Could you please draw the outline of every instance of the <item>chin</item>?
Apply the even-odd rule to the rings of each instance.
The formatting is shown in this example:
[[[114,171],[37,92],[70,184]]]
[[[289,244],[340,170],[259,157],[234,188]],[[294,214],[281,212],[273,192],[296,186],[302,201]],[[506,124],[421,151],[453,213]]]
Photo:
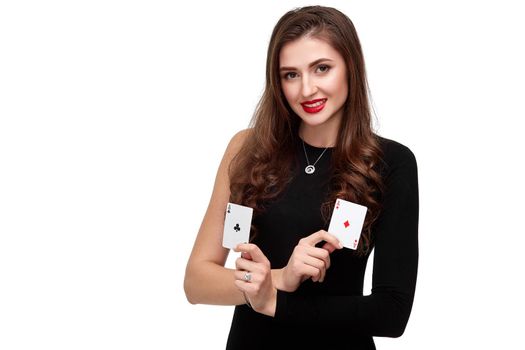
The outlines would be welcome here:
[[[300,119],[306,124],[310,126],[317,126],[325,123],[331,118],[320,117],[316,116],[312,116],[308,115],[309,116],[300,116]]]

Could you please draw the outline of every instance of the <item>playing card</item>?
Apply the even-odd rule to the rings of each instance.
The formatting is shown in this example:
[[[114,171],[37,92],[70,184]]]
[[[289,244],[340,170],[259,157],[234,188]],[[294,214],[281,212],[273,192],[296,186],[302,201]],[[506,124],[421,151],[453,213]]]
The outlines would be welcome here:
[[[341,199],[337,199],[334,208],[328,230],[329,233],[337,237],[343,245],[345,247],[352,249],[357,249],[358,244],[367,211],[367,207],[348,201]]]
[[[223,235],[223,247],[233,249],[238,243],[246,243],[249,241],[249,237],[253,212],[253,208],[232,203],[227,203]]]

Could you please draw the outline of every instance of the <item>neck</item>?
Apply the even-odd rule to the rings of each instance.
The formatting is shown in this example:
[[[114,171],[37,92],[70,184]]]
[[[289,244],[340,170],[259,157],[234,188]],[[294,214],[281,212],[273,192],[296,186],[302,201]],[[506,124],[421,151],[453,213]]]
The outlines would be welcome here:
[[[328,147],[334,147],[336,143],[338,132],[338,124],[334,125],[327,124],[315,125],[314,126],[306,124],[302,122],[299,128],[299,137],[307,143],[315,147],[323,148]]]

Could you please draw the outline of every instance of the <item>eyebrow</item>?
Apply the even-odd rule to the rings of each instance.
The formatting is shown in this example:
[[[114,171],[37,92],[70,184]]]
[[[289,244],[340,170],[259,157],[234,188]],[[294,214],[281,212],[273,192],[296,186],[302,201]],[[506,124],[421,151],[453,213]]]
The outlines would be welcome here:
[[[309,64],[309,68],[323,61],[333,61],[333,60],[326,58],[321,58],[314,61]],[[280,71],[289,70],[293,70],[297,68],[293,67],[283,67],[285,66],[279,68]]]

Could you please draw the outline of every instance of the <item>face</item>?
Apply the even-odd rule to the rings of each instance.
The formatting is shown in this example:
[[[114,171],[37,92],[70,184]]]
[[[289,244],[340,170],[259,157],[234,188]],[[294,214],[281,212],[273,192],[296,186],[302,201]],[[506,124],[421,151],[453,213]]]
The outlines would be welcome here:
[[[348,88],[346,66],[342,56],[330,45],[326,41],[314,38],[303,37],[284,45],[279,54],[281,86],[287,101],[292,109],[301,119],[303,123],[311,127],[328,124],[332,124],[336,128],[338,127],[342,116],[344,104],[348,94]]]

